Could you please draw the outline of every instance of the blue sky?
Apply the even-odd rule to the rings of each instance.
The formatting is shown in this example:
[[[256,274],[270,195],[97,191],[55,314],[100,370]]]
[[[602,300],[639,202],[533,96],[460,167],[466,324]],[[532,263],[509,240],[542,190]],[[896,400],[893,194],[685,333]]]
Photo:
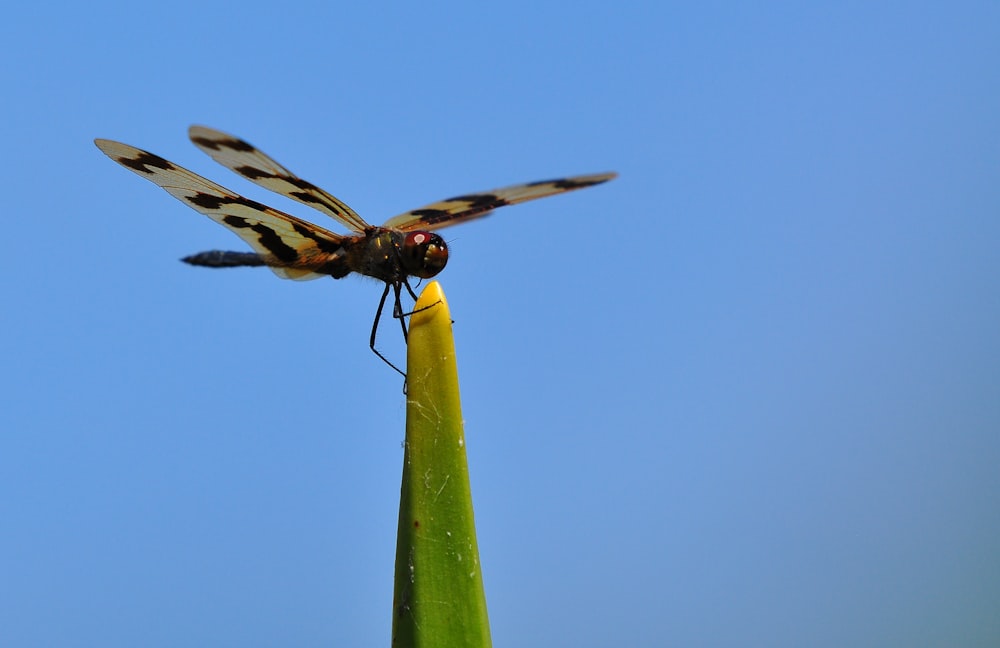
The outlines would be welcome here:
[[[366,340],[381,286],[370,280],[287,282],[262,269],[213,271],[185,266],[178,258],[207,248],[243,249],[237,237],[106,159],[91,142],[101,136],[144,147],[249,196],[334,228],[319,214],[247,184],[200,153],[185,139],[187,125],[198,122],[238,134],[344,200],[373,223],[446,196],[568,174],[619,171],[613,183],[500,211],[490,218],[444,231],[453,255],[440,280],[453,309],[473,491],[494,641],[499,646],[994,646],[1000,642],[1000,22],[996,3],[561,3],[539,0],[498,5],[317,3],[98,3],[11,7],[1,27],[5,209],[0,321],[0,644],[15,646],[385,646],[389,635],[404,405],[399,378],[369,352]],[[384,350],[402,359],[403,346],[387,327]]]

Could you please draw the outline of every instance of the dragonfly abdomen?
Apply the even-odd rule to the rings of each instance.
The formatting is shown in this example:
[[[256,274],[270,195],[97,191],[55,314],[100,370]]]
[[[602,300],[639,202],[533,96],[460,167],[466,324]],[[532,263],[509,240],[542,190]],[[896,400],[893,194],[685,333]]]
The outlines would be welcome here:
[[[180,259],[184,262],[193,265],[207,267],[217,267],[260,266],[267,265],[260,255],[252,252],[239,252],[214,250],[194,254]]]

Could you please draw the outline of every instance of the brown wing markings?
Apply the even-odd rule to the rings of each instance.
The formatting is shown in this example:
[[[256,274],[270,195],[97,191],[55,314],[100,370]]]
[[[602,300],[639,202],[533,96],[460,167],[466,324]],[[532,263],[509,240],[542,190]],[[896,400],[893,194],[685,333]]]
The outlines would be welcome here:
[[[223,147],[235,151],[254,153],[257,149],[248,142],[239,138],[225,134],[220,131],[217,131],[203,127],[191,127],[189,130],[190,139],[201,148],[205,148],[217,151],[221,151]],[[195,134],[203,129],[210,132],[214,135],[202,134]]]
[[[107,140],[94,140],[98,147],[112,159],[158,185],[173,196],[228,228],[249,244],[262,258],[262,262],[283,278],[310,279],[337,273],[343,276],[343,237],[306,221],[241,196],[161,157],[131,146]]]
[[[573,178],[568,178],[531,182],[524,185],[526,187],[536,187],[548,185],[555,189],[563,191],[568,191],[591,186],[605,182],[616,177],[617,173],[609,173],[605,174],[598,174],[590,176],[580,176]]]
[[[176,167],[167,160],[157,155],[142,150],[136,149],[139,154],[132,158],[126,157],[113,158],[122,165],[135,171],[147,174],[152,174],[156,172],[151,169],[172,170]]]

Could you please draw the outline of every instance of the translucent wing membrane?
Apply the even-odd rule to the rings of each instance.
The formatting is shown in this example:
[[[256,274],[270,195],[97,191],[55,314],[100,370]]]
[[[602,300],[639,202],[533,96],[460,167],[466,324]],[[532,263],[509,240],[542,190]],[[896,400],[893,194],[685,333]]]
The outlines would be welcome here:
[[[260,257],[262,264],[267,265],[280,277],[292,279],[311,279],[330,275],[327,271],[314,272],[337,262],[343,254],[342,243],[345,238],[313,224],[246,198],[154,154],[119,142],[99,139],[94,141],[101,151],[120,164],[161,187],[177,199],[228,228],[247,242]]]
[[[443,200],[396,216],[385,222],[383,226],[407,231],[418,230],[433,230],[488,215],[490,211],[497,208],[566,192],[599,184],[617,177],[616,173],[599,174],[578,176],[516,185],[484,192],[472,193]]]
[[[247,179],[269,190],[284,195],[316,209],[335,219],[347,227],[358,232],[363,232],[369,226],[354,210],[331,194],[307,181],[302,179],[244,140],[222,132],[202,126],[192,126],[189,130],[189,137],[196,146],[219,163]]]

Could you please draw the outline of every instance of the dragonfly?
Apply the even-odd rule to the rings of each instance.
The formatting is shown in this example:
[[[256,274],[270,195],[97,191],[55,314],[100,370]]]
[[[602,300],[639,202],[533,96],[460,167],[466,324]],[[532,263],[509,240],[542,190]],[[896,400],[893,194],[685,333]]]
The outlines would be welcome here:
[[[384,362],[405,377],[405,373],[381,353],[375,344],[378,328],[390,289],[394,297],[392,316],[400,321],[405,342],[408,333],[400,294],[404,288],[415,301],[417,297],[409,279],[429,279],[443,270],[449,258],[447,243],[435,230],[489,215],[494,209],[596,185],[618,176],[612,172],[533,182],[448,198],[390,218],[380,226],[372,226],[346,204],[328,192],[299,177],[243,139],[203,126],[190,126],[188,136],[198,148],[220,164],[253,183],[318,210],[351,230],[352,234],[338,234],[310,222],[245,197],[150,152],[116,141],[96,138],[95,145],[111,159],[157,185],[182,202],[224,226],[244,240],[253,251],[205,251],[181,259],[192,265],[216,268],[244,266],[266,266],[282,279],[307,280],[328,276],[337,280],[353,273],[371,277],[384,283],[369,338],[370,349]]]

